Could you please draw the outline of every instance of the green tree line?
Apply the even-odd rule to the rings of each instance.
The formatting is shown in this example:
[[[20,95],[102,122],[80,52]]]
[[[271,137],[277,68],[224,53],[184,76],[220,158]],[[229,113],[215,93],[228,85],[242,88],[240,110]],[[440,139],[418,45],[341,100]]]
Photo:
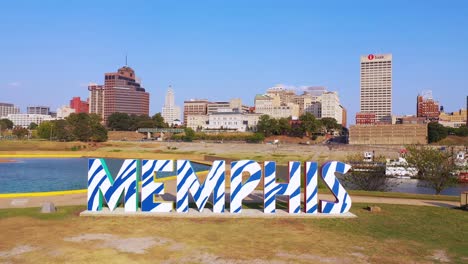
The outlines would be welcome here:
[[[63,141],[74,141],[76,140],[85,142],[90,141],[101,142],[106,141],[108,137],[106,128],[101,123],[101,119],[97,114],[77,113],[79,114],[72,113],[69,116],[62,120],[44,121],[37,128],[37,135],[43,139]]]
[[[106,125],[109,130],[122,131],[134,131],[140,128],[164,128],[168,127],[168,124],[164,122],[164,120],[160,113],[155,114],[151,117],[147,115],[129,115],[126,113],[121,113],[118,112],[111,114],[108,118]]]
[[[428,139],[429,143],[437,142],[445,138],[449,135],[455,135],[459,136],[464,137],[468,136],[468,126],[464,125],[458,128],[446,127],[442,125],[437,122],[432,122],[428,124]]]
[[[317,119],[313,114],[309,113],[305,113],[299,117],[298,121],[291,122],[291,118],[282,118],[276,119],[269,116],[265,115],[260,116],[259,121],[257,125],[257,132],[262,134],[266,137],[273,135],[284,135],[300,137],[304,136],[312,136],[318,134],[323,134],[331,132],[335,130],[340,130],[341,132],[342,126],[333,118],[327,118]]]

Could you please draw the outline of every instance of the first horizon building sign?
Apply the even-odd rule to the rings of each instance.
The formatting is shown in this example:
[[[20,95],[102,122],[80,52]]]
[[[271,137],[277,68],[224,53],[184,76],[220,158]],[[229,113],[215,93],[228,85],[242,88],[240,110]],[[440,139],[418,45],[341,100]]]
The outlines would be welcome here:
[[[88,181],[87,210],[93,212],[102,211],[104,199],[110,211],[115,211],[123,197],[124,207],[124,212],[133,213],[138,211],[152,213],[166,213],[170,212],[185,213],[189,212],[189,194],[191,195],[197,210],[201,213],[212,195],[212,210],[214,214],[227,213],[226,204],[226,163],[222,160],[214,161],[203,183],[200,182],[189,160],[151,160],[125,159],[116,177],[112,177],[104,159],[91,158],[88,162]],[[301,208],[301,163],[296,161],[289,161],[289,181],[285,183],[276,183],[276,163],[271,161],[265,161],[262,167],[258,162],[251,160],[239,160],[231,163],[230,178],[230,195],[229,214],[242,214],[242,201],[258,187],[263,176],[263,212],[267,214],[276,214],[276,195],[283,195],[288,196],[288,206],[287,213],[292,214],[346,214],[351,207],[352,202],[350,197],[337,178],[335,172],[345,174],[352,166],[336,161],[326,162],[319,171],[318,162],[305,162],[303,181],[304,186],[303,190],[304,200],[303,208]],[[156,196],[164,194],[164,182],[155,182],[157,172],[172,172],[176,163],[177,192],[175,201],[157,201]],[[318,174],[335,197],[336,201],[318,200]],[[243,182],[242,177],[245,172],[250,176]]]

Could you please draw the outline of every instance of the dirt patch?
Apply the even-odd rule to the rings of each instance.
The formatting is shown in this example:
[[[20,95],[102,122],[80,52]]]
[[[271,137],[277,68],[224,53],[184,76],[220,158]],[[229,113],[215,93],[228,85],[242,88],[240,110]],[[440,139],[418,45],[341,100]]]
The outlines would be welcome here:
[[[37,248],[27,245],[19,245],[21,246],[17,246],[10,250],[6,251],[0,251],[0,257],[3,258],[9,258],[14,257],[30,252],[35,251]]]
[[[223,258],[214,254],[203,252],[192,252],[189,256],[176,259],[168,260],[160,263],[168,264],[179,263],[200,263],[223,264],[248,264],[252,263],[259,264],[281,264],[290,263],[285,261],[279,260],[275,260],[253,259],[245,260],[233,259],[229,259]]]
[[[332,257],[326,257],[317,255],[307,254],[293,254],[285,252],[281,252],[276,255],[276,256],[287,259],[288,261],[312,263],[344,263],[342,264],[349,263],[363,263],[361,262],[348,258]]]
[[[133,131],[109,131],[108,134],[108,140],[131,140],[129,141],[140,140],[146,138],[146,137],[144,134]]]
[[[450,259],[447,255],[445,250],[435,250],[432,256],[429,257],[433,260],[435,260],[443,263],[447,263],[452,261]]]
[[[103,243],[100,243],[99,247],[106,248],[112,248],[118,251],[123,252],[129,253],[142,254],[146,252],[146,250],[153,247],[167,244],[170,240],[163,238],[150,237],[128,238],[121,238],[117,236],[109,234],[84,234],[82,235],[73,237],[65,238],[64,241],[75,242],[83,242],[100,240]]]

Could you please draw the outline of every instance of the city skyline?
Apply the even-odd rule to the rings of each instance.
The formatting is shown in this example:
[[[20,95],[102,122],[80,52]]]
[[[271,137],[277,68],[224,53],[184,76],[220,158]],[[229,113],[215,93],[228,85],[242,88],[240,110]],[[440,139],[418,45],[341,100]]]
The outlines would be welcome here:
[[[240,1],[220,4],[215,2],[174,4],[170,3],[144,3],[134,6],[134,12],[127,12],[103,3],[75,3],[59,4],[30,2],[27,9],[19,3],[6,3],[1,13],[0,28],[10,38],[0,44],[0,49],[9,51],[3,57],[0,80],[1,95],[0,101],[17,105],[24,111],[28,105],[45,105],[55,110],[74,96],[88,97],[87,86],[89,82],[101,83],[102,74],[124,65],[126,53],[129,66],[135,69],[142,78],[142,84],[151,95],[150,115],[161,111],[167,86],[172,85],[177,95],[176,105],[181,105],[190,98],[206,98],[214,102],[239,97],[248,105],[253,105],[255,95],[279,83],[292,86],[326,86],[330,90],[339,92],[342,104],[348,111],[348,120],[352,125],[355,113],[359,111],[359,57],[371,54],[393,53],[393,115],[414,114],[414,98],[423,90],[432,90],[434,95],[448,113],[464,107],[468,78],[464,73],[468,52],[463,47],[468,38],[468,32],[459,29],[468,24],[468,4],[460,1],[447,6],[442,2],[394,2],[390,5],[375,2],[317,4],[299,1],[287,4],[264,2],[249,3]],[[136,38],[120,39],[115,33],[131,29]],[[87,20],[80,19],[80,12],[87,13]],[[107,11],[116,11],[121,17]]]

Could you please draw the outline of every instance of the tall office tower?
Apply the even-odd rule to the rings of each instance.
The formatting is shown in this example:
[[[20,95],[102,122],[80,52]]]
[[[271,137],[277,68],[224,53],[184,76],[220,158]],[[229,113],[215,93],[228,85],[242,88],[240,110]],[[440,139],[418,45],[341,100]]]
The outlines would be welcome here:
[[[0,103],[0,117],[5,117],[9,115],[10,114],[19,114],[20,112],[19,108],[12,104],[8,103]]]
[[[179,107],[175,105],[174,92],[171,86],[169,86],[169,88],[166,94],[165,101],[165,103],[162,109],[162,116],[164,119],[164,121],[170,125],[176,124],[180,124],[180,109]]]
[[[190,115],[207,115],[207,107],[208,103],[209,103],[207,99],[192,99],[188,101],[184,101],[184,125],[187,125],[187,121],[188,121],[187,117]]]
[[[27,114],[32,114],[49,115],[50,113],[50,108],[45,106],[28,106],[27,109]]]
[[[91,84],[87,87],[90,92],[89,101],[89,112],[99,114],[105,123],[110,115],[116,112],[139,115],[149,115],[149,94],[140,84],[133,69],[127,66],[125,66],[112,73],[105,73],[105,81],[104,85]]]
[[[360,113],[375,113],[378,123],[391,123],[392,101],[392,54],[381,54],[377,55],[371,54],[366,56],[361,56],[360,61],[361,68],[360,87]]]
[[[70,99],[70,108],[75,110],[75,113],[89,113],[89,103],[86,101],[81,101],[81,98],[79,97],[73,97],[71,101]]]
[[[438,120],[440,114],[439,107],[439,103],[433,99],[432,95],[432,91],[425,91],[421,93],[423,94],[418,95],[417,98],[417,117],[423,117],[427,119],[428,120],[434,121]]]

